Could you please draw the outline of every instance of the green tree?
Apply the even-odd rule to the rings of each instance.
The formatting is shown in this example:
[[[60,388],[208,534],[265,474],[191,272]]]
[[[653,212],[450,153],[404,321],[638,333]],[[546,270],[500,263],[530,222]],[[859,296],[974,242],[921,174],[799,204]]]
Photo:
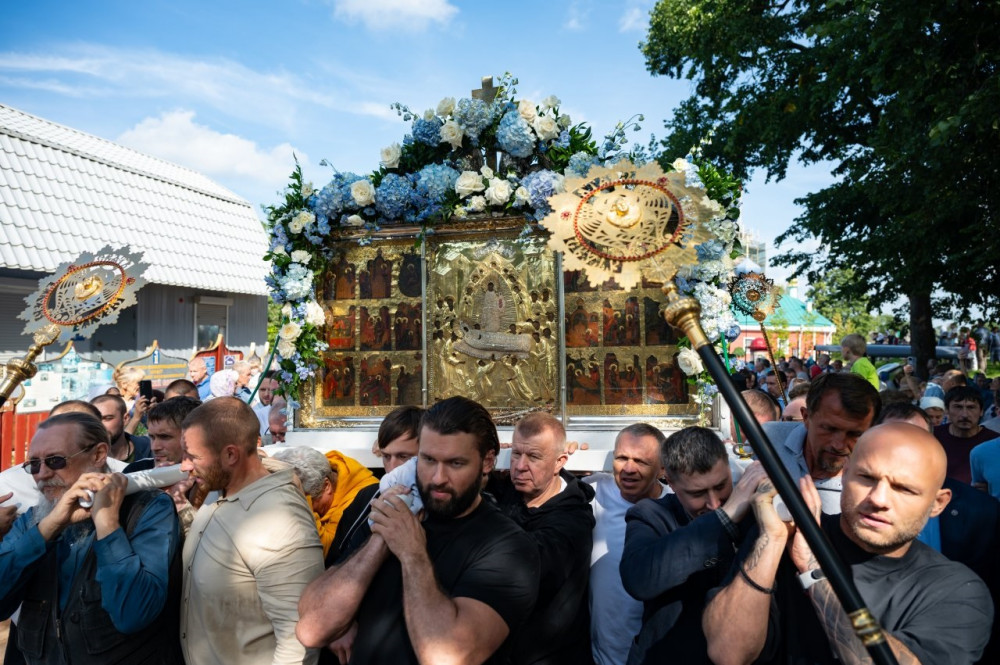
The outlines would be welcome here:
[[[792,159],[808,163],[831,162],[838,182],[799,200],[805,211],[778,241],[819,239],[822,251],[793,250],[775,259],[818,282],[832,269],[852,269],[854,280],[836,280],[835,298],[867,302],[872,309],[908,300],[911,340],[922,371],[935,346],[932,316],[968,316],[971,306],[992,314],[1000,310],[1000,268],[990,252],[1000,197],[1000,80],[1000,2],[915,0],[907,3],[872,1],[661,0],[653,10],[648,38],[641,46],[651,73],[693,79],[693,94],[675,110],[664,145],[668,153],[683,153],[700,143],[704,156],[743,177],[761,168],[772,178],[783,178]]]
[[[856,299],[845,299],[839,295],[857,278],[852,268],[831,268],[818,280],[811,283],[806,295],[813,301],[816,311],[832,321],[836,327],[835,340],[839,341],[845,335],[855,333],[870,339],[870,333],[878,331],[899,331],[902,327],[902,321],[895,317],[887,315],[870,313],[872,308],[867,297]]]

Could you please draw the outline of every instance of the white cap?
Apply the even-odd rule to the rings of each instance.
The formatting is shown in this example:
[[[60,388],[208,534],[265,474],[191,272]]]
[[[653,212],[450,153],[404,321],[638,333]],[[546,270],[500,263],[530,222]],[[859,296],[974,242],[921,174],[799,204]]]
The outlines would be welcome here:
[[[919,405],[920,408],[925,410],[929,408],[937,408],[945,411],[945,406],[944,402],[941,398],[933,396],[926,396],[921,398]]]

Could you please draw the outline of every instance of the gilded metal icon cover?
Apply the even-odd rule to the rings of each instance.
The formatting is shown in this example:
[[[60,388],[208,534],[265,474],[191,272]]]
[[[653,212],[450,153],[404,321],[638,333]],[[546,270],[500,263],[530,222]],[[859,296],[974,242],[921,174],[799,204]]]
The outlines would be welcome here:
[[[565,191],[548,198],[552,211],[541,222],[552,234],[549,243],[554,250],[563,252],[565,269],[582,270],[593,285],[613,278],[626,290],[635,288],[644,273],[665,282],[673,278],[679,268],[697,262],[696,245],[711,237],[704,225],[714,214],[703,188],[687,186],[683,172],[664,174],[656,162],[640,166],[623,161],[609,167],[592,166],[586,177],[566,178]]]
[[[142,261],[143,252],[132,252],[128,246],[116,249],[109,245],[94,253],[84,252],[73,261],[60,265],[55,274],[40,281],[38,290],[26,299],[27,307],[18,317],[28,322],[23,331],[29,335],[47,326],[58,326],[63,342],[78,336],[89,337],[100,324],[116,322],[120,311],[136,303],[136,292],[146,283],[142,276],[149,264]]]

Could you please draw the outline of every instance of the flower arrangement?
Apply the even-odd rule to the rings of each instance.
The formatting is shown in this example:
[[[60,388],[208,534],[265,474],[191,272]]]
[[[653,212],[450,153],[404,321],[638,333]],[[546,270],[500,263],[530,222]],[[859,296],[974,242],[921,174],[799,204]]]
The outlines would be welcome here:
[[[555,95],[538,102],[516,97],[517,80],[508,73],[501,78],[494,100],[443,98],[436,107],[419,114],[398,103],[391,106],[411,127],[401,142],[381,148],[378,169],[367,175],[336,171],[329,182],[318,190],[304,181],[297,163],[281,204],[267,208],[270,245],[266,258],[273,263],[267,280],[274,302],[284,305],[284,319],[277,343],[283,392],[293,397],[321,363],[323,311],[316,301],[315,283],[333,251],[327,241],[336,228],[355,232],[361,244],[370,242],[373,233],[388,225],[420,225],[422,235],[433,231],[434,224],[450,220],[518,216],[526,219],[526,233],[551,211],[546,200],[563,189],[566,175],[584,176],[592,165],[608,165],[626,159],[638,165],[657,157],[654,137],[647,147],[627,144],[627,131],[638,131],[641,114],[617,124],[598,145],[586,123],[574,124]],[[704,187],[718,214],[709,223],[716,238],[698,247],[699,263],[678,276],[679,288],[702,302],[703,320],[709,337],[716,340],[734,322],[728,310],[729,294],[724,288],[739,252],[736,242],[740,183],[693,154],[672,163],[657,159],[665,170],[684,171],[687,182]]]

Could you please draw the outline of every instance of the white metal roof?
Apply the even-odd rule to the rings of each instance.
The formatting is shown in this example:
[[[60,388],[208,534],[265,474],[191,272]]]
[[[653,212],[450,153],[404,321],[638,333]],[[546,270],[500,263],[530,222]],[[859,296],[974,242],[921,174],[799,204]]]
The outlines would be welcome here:
[[[145,252],[144,260],[152,265],[144,275],[148,282],[217,291],[261,295],[269,293],[264,280],[269,265],[261,258],[268,247],[267,235],[249,203],[206,177],[194,171],[0,104],[0,266],[12,269],[51,272],[83,251],[96,251],[107,244],[126,245]]]

